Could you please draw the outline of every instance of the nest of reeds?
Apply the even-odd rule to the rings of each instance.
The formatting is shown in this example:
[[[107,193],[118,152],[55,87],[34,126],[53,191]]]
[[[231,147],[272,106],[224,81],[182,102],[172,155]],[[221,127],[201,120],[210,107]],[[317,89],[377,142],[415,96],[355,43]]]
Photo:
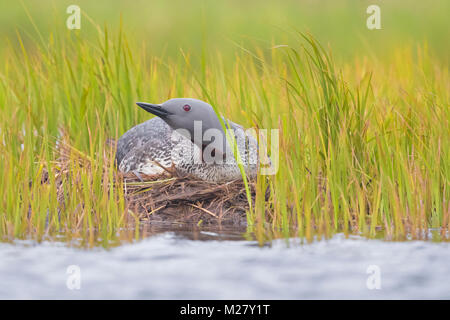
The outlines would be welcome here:
[[[80,175],[88,175],[87,181],[95,174],[102,174],[103,192],[110,194],[109,188],[123,188],[123,195],[125,199],[125,211],[132,216],[130,220],[137,217],[141,220],[155,222],[192,223],[210,225],[217,224],[241,226],[246,225],[246,212],[249,208],[248,200],[245,186],[242,180],[237,180],[224,183],[216,183],[204,181],[190,176],[182,176],[173,168],[168,169],[164,174],[158,176],[136,175],[132,173],[121,173],[117,171],[113,163],[115,147],[114,141],[110,140],[107,144],[102,158],[104,165],[99,168],[98,160],[90,158],[71,146],[67,139],[63,138],[59,142],[56,149],[57,155],[56,165],[51,170],[54,179],[48,179],[50,174],[47,170],[42,177],[41,183],[49,183],[53,180],[56,185],[60,209],[64,210],[68,196],[67,189],[85,189],[86,184],[80,186]],[[255,182],[248,181],[252,202],[255,196]],[[85,208],[85,203],[79,203],[80,208]],[[109,172],[114,173],[111,181]],[[112,159],[107,162],[103,159]]]
[[[142,220],[180,222],[212,224],[223,224],[246,225],[246,211],[249,207],[244,184],[242,179],[224,183],[214,183],[205,181],[189,176],[180,176],[176,171],[171,173],[159,176],[147,176],[143,175],[139,178],[132,174],[123,174],[125,196],[129,207],[133,212],[137,212]],[[249,186],[254,201],[254,184],[250,181]]]

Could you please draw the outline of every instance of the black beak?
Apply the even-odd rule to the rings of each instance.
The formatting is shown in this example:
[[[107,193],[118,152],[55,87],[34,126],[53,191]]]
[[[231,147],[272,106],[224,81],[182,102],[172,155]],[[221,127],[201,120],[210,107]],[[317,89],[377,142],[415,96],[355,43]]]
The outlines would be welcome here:
[[[140,107],[144,109],[144,110],[157,116],[163,118],[167,116],[172,114],[160,106],[161,105],[153,104],[146,103],[140,102],[135,103]]]

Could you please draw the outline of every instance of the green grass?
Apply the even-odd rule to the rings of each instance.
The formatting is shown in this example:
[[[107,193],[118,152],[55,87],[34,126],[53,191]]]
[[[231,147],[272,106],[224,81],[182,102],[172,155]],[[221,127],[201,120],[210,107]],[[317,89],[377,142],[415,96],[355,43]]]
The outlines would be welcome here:
[[[387,239],[423,238],[430,228],[440,229],[440,240],[448,239],[450,224],[449,180],[450,174],[449,97],[450,85],[446,42],[438,43],[445,30],[429,38],[429,44],[419,40],[409,43],[385,44],[383,54],[364,52],[349,55],[331,45],[325,49],[307,33],[276,29],[277,36],[263,43],[242,42],[225,44],[205,39],[180,51],[158,52],[164,41],[153,34],[149,39],[124,23],[121,28],[104,29],[84,18],[81,31],[56,30],[46,31],[42,16],[28,9],[36,27],[21,28],[14,34],[5,34],[8,40],[0,51],[0,159],[0,239],[6,241],[18,238],[49,239],[61,234],[67,239],[83,239],[85,243],[107,245],[111,238],[131,239],[140,235],[117,235],[137,220],[124,201],[121,181],[116,176],[112,163],[114,154],[105,145],[106,139],[118,137],[131,127],[147,119],[148,115],[134,105],[135,101],[161,102],[173,97],[194,97],[210,102],[222,114],[247,127],[280,128],[279,172],[274,176],[258,177],[256,199],[248,215],[249,229],[259,240],[296,235],[311,240],[315,235],[328,238],[335,232],[358,233],[371,237],[381,234]],[[202,3],[204,21],[199,19],[200,26],[180,16],[182,29],[185,25],[189,39],[196,30],[214,32],[201,24],[218,15],[217,11]],[[169,40],[185,40],[181,31],[162,27],[160,31],[170,36]],[[266,37],[267,26],[247,28],[251,23],[242,24],[236,32],[260,31]],[[66,167],[59,168],[57,142],[65,147]],[[49,173],[49,183],[40,183],[47,173],[65,172],[61,180]],[[344,17],[349,13],[342,9],[328,16]],[[65,197],[57,192],[57,183],[63,183]],[[271,190],[270,200],[265,200],[264,193],[267,187]],[[401,29],[401,25],[388,39],[396,39]],[[434,30],[433,25],[422,32],[426,35]],[[360,48],[355,39],[349,48]],[[27,2],[21,10],[35,7]],[[256,14],[251,14],[250,21],[258,21]],[[335,62],[331,52],[340,53]],[[165,12],[169,9],[161,4],[160,11]],[[294,8],[292,2],[284,9]]]

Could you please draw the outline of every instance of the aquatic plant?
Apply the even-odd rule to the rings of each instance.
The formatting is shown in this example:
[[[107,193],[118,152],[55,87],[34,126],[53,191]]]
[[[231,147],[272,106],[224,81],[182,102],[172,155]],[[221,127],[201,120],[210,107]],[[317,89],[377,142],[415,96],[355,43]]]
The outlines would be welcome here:
[[[113,164],[114,154],[108,143],[134,125],[147,119],[148,115],[133,105],[136,100],[159,102],[172,97],[195,97],[211,103],[220,113],[249,127],[279,129],[279,170],[274,176],[259,176],[253,189],[243,184],[248,205],[246,216],[249,231],[262,241],[275,237],[296,235],[310,240],[315,235],[330,237],[334,232],[359,233],[374,237],[381,231],[386,239],[425,238],[430,228],[438,229],[442,239],[447,239],[450,226],[449,179],[450,175],[449,100],[450,85],[447,62],[437,59],[425,46],[401,49],[385,61],[367,58],[344,63],[334,62],[330,49],[325,49],[310,35],[296,32],[297,40],[287,45],[273,45],[270,49],[259,47],[237,48],[233,59],[217,51],[197,58],[184,51],[179,59],[150,55],[145,47],[134,44],[121,30],[112,38],[107,28],[99,29],[96,44],[78,35],[55,33],[45,40],[17,32],[17,43],[9,42],[2,50],[4,60],[0,73],[0,237],[6,241],[16,238],[46,239],[62,233],[68,237],[107,241],[116,235],[117,231],[138,223],[141,217],[127,201],[126,181],[117,175]]]

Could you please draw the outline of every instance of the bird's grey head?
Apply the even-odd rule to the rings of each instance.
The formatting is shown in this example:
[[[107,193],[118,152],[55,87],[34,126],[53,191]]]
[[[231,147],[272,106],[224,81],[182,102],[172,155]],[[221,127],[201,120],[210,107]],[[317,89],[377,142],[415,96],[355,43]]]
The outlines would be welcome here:
[[[200,147],[204,147],[205,143],[204,141],[194,141],[194,131],[195,125],[201,124],[201,134],[203,138],[206,131],[212,129],[219,130],[223,137],[215,150],[222,154],[226,154],[228,149],[228,145],[220,122],[212,106],[204,101],[190,98],[173,98],[161,104],[154,104],[139,102],[136,104],[148,112],[149,112],[161,118],[174,130],[183,129],[188,131],[190,135],[189,138]]]

